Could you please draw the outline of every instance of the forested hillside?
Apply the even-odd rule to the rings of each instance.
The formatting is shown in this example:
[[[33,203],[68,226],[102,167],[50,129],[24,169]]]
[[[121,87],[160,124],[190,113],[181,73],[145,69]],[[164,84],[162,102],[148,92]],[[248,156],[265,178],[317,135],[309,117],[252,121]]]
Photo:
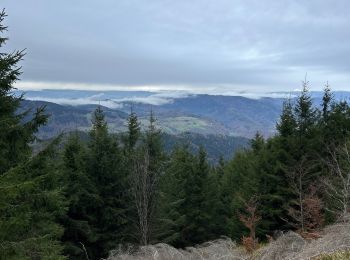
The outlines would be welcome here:
[[[250,139],[239,137],[220,135],[203,135],[195,133],[185,132],[181,134],[173,135],[161,132],[160,136],[162,149],[164,149],[164,152],[169,155],[175,147],[182,146],[187,146],[190,152],[196,154],[202,146],[206,150],[209,163],[216,165],[221,159],[227,160],[231,159],[235,153],[249,147]],[[69,132],[62,132],[62,140],[57,149],[63,149],[71,134],[73,133],[77,135],[82,142],[87,143],[90,138],[89,133],[84,131],[73,131]],[[34,153],[37,153],[45,148],[47,144],[51,142],[54,138],[48,139],[39,139],[35,142],[31,144],[32,149]],[[123,132],[112,133],[117,139],[121,139],[127,133]]]
[[[24,97],[13,96],[14,84],[20,78],[21,72],[20,62],[25,52],[2,53],[7,39],[3,34],[6,29],[3,24],[5,16],[4,11],[0,15],[1,49],[0,64],[0,259],[97,259],[106,258],[111,249],[133,245],[144,245],[162,242],[180,248],[199,244],[225,235],[245,245],[249,252],[256,250],[259,241],[268,241],[278,230],[292,230],[307,238],[314,236],[326,224],[347,221],[350,208],[350,105],[345,101],[335,101],[328,85],[324,89],[321,108],[312,101],[308,87],[308,82],[304,82],[298,98],[284,101],[283,110],[276,125],[277,131],[275,135],[267,139],[258,133],[247,148],[236,153],[232,159],[219,161],[215,166],[209,162],[207,152],[202,144],[195,151],[187,145],[174,146],[169,154],[165,152],[162,142],[162,135],[153,112],[148,115],[147,128],[141,129],[138,115],[133,111],[126,115],[126,132],[122,135],[112,134],[106,119],[107,112],[100,106],[95,107],[91,119],[92,125],[88,131],[90,137],[85,141],[74,131],[62,146],[61,136],[57,136],[38,153],[33,154],[31,144],[37,140],[35,135],[48,119],[44,105],[34,110],[17,112]],[[222,150],[225,155],[230,151]]]
[[[175,135],[185,132],[195,133],[205,135],[226,135],[252,138],[258,130],[265,136],[272,136],[275,132],[275,123],[281,111],[282,107],[283,99],[277,98],[269,98],[253,99],[236,96],[227,96],[197,95],[184,98],[177,98],[167,104],[154,105],[146,104],[139,102],[121,101],[115,102],[116,108],[103,106],[108,124],[111,132],[119,132],[127,130],[125,119],[132,109],[138,116],[142,129],[146,129],[150,110],[153,110],[157,117],[158,125],[164,133]],[[40,106],[45,105],[47,109],[47,113],[51,115],[47,124],[40,129],[38,135],[44,138],[50,138],[57,135],[61,131],[71,131],[77,129],[81,131],[87,131],[91,125],[91,113],[96,105],[76,105],[58,104],[51,102],[23,100],[19,110],[22,111]],[[50,91],[36,91],[38,96],[42,92],[46,95]],[[76,95],[71,91],[65,91],[66,95]],[[16,91],[17,96],[22,92]],[[114,104],[114,100],[107,101]],[[46,100],[44,95],[41,99]],[[70,100],[74,103],[74,98]],[[102,103],[107,102],[102,99]],[[35,96],[31,98],[39,98]]]

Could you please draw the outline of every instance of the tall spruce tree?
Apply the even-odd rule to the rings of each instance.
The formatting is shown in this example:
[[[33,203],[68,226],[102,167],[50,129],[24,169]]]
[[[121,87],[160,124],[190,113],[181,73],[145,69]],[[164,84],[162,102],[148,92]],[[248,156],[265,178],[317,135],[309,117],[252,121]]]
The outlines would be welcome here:
[[[87,174],[85,165],[87,161],[86,149],[79,138],[78,133],[72,133],[64,147],[63,156],[63,162],[62,169],[65,186],[64,190],[66,199],[68,203],[68,210],[66,214],[62,219],[62,225],[64,226],[65,230],[62,240],[64,243],[65,248],[64,252],[72,259],[86,259],[86,255],[93,257],[94,245],[98,239],[96,227],[92,226],[94,219],[93,217],[95,213],[94,210],[95,206],[100,200],[98,192],[94,184],[91,179]]]
[[[11,53],[7,53],[0,51],[0,175],[9,169],[26,160],[31,156],[31,149],[29,144],[35,140],[35,134],[40,126],[46,123],[47,117],[44,113],[44,107],[38,108],[34,114],[33,118],[24,122],[24,118],[27,117],[30,111],[26,111],[25,113],[19,114],[17,112],[23,97],[14,94],[14,83],[18,80],[21,73],[21,68],[18,64],[22,59],[24,55],[24,51],[16,51]],[[0,34],[4,33],[7,29],[3,22],[6,16],[5,12],[3,9],[0,13]],[[8,39],[6,37],[0,36],[0,49],[2,50]]]
[[[334,97],[329,86],[328,81],[324,88],[324,93],[322,99],[322,117],[324,121],[327,121],[331,108],[331,107]]]
[[[193,155],[188,151],[187,147],[182,147],[178,146],[173,150],[166,168],[165,174],[161,177],[160,202],[158,216],[158,224],[160,228],[158,231],[158,238],[159,240],[173,245],[177,247],[183,247],[188,245],[192,242],[189,239],[185,230],[188,225],[188,218],[187,214],[190,209],[188,206],[187,184],[189,176],[194,174],[194,164],[195,159]]]
[[[224,205],[221,194],[221,185],[222,177],[224,173],[225,162],[221,159],[216,167],[208,164],[207,156],[205,151],[204,156],[204,164],[209,168],[204,187],[204,207],[208,217],[206,235],[207,240],[212,240],[218,238],[223,235],[227,235],[227,230],[225,224],[225,219],[226,205]]]
[[[278,132],[280,136],[284,137],[288,137],[292,136],[295,132],[296,128],[296,122],[295,117],[293,111],[293,107],[290,99],[284,101],[283,104],[282,114],[281,114],[279,122],[278,122],[276,127]]]
[[[127,121],[128,127],[127,138],[126,143],[126,147],[129,152],[130,152],[135,148],[136,144],[139,139],[141,135],[140,126],[140,124],[138,120],[137,114],[131,108],[131,112],[128,118],[128,123]]]
[[[150,166],[151,170],[160,172],[158,171],[162,170],[160,168],[165,155],[163,149],[160,129],[157,128],[157,121],[154,115],[154,113],[152,109],[150,113],[148,129],[146,130],[145,135],[144,142],[148,151],[150,158]]]
[[[1,246],[0,255],[0,259],[65,259],[62,253],[63,248],[60,243],[60,238],[63,233],[63,228],[58,224],[59,220],[64,216],[66,204],[62,192],[62,180],[55,159],[57,156],[56,152],[58,139],[37,155],[26,161],[17,165],[7,172],[0,176],[0,242]]]
[[[309,92],[309,82],[305,80],[302,84],[302,90],[298,98],[297,98],[294,110],[295,119],[297,124],[297,133],[301,143],[304,143],[307,137],[312,134],[313,127],[317,121],[318,111],[313,105],[311,96]]]
[[[186,197],[185,206],[187,209],[186,216],[187,220],[186,227],[184,231],[188,244],[197,244],[205,241],[208,239],[210,232],[207,228],[207,225],[210,221],[210,210],[207,203],[206,190],[208,180],[209,172],[209,166],[207,160],[207,156],[205,151],[203,147],[200,147],[197,157],[193,166],[193,171],[187,177],[185,188],[185,195]]]
[[[256,168],[256,159],[253,152],[250,150],[242,151],[236,153],[233,159],[228,162],[225,168],[225,173],[222,180],[222,194],[225,204],[228,208],[226,217],[227,233],[234,239],[240,239],[245,232],[245,228],[239,220],[238,212],[243,208],[244,204],[243,202],[248,200],[253,195],[257,195],[258,191],[258,180]]]
[[[32,119],[24,121],[24,117],[29,115],[30,110],[20,115],[17,112],[23,97],[13,94],[14,85],[21,73],[18,63],[24,55],[23,50],[11,53],[0,52],[0,242],[1,246],[0,259],[65,259],[62,255],[62,248],[59,241],[63,231],[62,227],[58,224],[58,220],[64,213],[65,206],[61,191],[61,182],[54,159],[57,140],[37,155],[32,157],[30,143],[35,140],[35,134],[40,126],[47,121],[47,117],[44,113],[43,107],[36,110]],[[6,15],[4,9],[0,14],[0,34],[8,29],[2,24]],[[0,37],[0,48],[2,49],[7,40],[7,37]]]
[[[88,175],[97,190],[99,200],[97,200],[94,206],[93,221],[91,221],[92,225],[97,229],[98,234],[98,238],[93,247],[94,251],[93,253],[95,258],[100,257],[105,257],[109,251],[125,238],[125,226],[127,222],[125,214],[126,207],[124,198],[125,194],[125,177],[123,169],[123,162],[121,153],[116,138],[112,136],[108,133],[108,126],[102,109],[99,105],[94,112],[92,122],[93,124],[90,133],[90,139],[88,145],[87,170]]]
[[[327,119],[327,124],[325,125],[323,130],[325,135],[324,139],[327,145],[338,145],[342,144],[347,141],[350,136],[350,107],[347,101],[340,101],[332,104]]]

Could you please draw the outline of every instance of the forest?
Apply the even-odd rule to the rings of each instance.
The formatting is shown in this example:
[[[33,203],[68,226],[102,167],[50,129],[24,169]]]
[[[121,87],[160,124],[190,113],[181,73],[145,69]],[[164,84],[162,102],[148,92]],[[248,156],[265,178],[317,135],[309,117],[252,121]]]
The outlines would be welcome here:
[[[88,140],[81,140],[78,133],[71,132],[67,142],[62,142],[62,136],[58,136],[37,153],[33,153],[32,144],[40,141],[36,136],[38,129],[48,121],[49,117],[45,112],[45,107],[18,113],[21,102],[25,97],[14,95],[14,83],[19,80],[22,72],[20,63],[25,55],[25,51],[3,52],[7,37],[0,36],[0,77],[0,259],[99,259],[107,257],[110,250],[129,245],[145,245],[161,242],[182,248],[225,236],[244,244],[249,250],[253,250],[260,241],[267,241],[280,231],[293,230],[306,237],[314,237],[324,225],[347,220],[350,205],[350,106],[346,100],[336,101],[329,86],[325,85],[322,105],[313,103],[309,90],[309,84],[305,79],[299,96],[285,101],[280,119],[276,124],[276,135],[266,139],[258,133],[250,143],[250,147],[237,152],[231,160],[222,159],[215,164],[209,162],[204,148],[199,149],[198,153],[192,153],[186,145],[179,145],[167,154],[163,149],[160,130],[157,125],[156,115],[150,110],[148,130],[141,131],[137,115],[132,110],[127,120],[128,131],[119,135],[111,134],[102,108],[98,105],[94,113]],[[6,15],[4,11],[0,14],[0,31],[3,35],[7,29],[3,24]]]

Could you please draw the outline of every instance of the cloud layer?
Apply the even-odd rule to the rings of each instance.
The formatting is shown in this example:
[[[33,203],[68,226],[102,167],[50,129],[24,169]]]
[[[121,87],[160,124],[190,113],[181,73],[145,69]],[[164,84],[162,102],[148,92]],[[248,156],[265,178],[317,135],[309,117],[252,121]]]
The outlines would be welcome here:
[[[181,0],[177,1],[163,0],[140,1],[134,0],[114,0],[95,1],[89,0],[63,1],[33,0],[29,1],[3,0],[8,13],[9,36],[11,40],[6,48],[11,49],[27,48],[27,55],[23,63],[24,73],[23,77],[24,83],[52,82],[60,88],[68,85],[72,88],[99,86],[102,88],[108,86],[126,90],[135,89],[152,90],[189,90],[193,92],[202,92],[207,89],[227,88],[234,92],[246,91],[251,92],[282,91],[290,91],[298,87],[307,71],[314,90],[322,88],[327,79],[335,89],[350,90],[350,62],[348,58],[350,54],[350,14],[350,2],[346,0],[311,0],[307,1],[297,0],[268,1],[248,0]]]

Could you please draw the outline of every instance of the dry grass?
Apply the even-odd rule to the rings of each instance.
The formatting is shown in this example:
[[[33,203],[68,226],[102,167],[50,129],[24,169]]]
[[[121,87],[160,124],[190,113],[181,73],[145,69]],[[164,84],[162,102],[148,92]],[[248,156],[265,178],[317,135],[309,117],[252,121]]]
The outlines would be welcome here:
[[[133,251],[131,248],[128,250],[116,250],[112,252],[108,260],[198,260],[205,259],[210,260],[214,260],[218,259],[223,260],[241,260],[248,259],[244,249],[236,245],[232,240],[225,238],[205,243],[201,245],[194,247],[189,247],[183,250],[181,249],[177,249],[166,244],[159,244],[148,246],[144,246],[140,247],[137,251]]]
[[[344,251],[345,250],[350,249],[350,224],[336,224],[338,225],[333,225],[326,228],[323,232],[322,237],[316,240],[310,241],[307,245],[298,255],[299,258],[295,259],[311,259],[322,254],[327,254],[335,252],[340,250]]]
[[[314,260],[349,260],[350,258],[350,251],[338,251],[340,252],[336,252],[328,254],[322,254],[314,258],[311,259]]]
[[[307,259],[318,260],[337,260],[350,259],[350,223],[348,224],[339,224],[328,227],[321,233],[321,237],[318,239],[307,241],[298,234],[293,232],[289,232],[281,236],[276,240],[260,248],[251,254],[246,253],[243,247],[239,246],[228,238],[211,241],[195,247],[190,247],[183,250],[172,247],[166,244],[159,244],[140,247],[136,249],[132,248],[122,249],[116,250],[112,252],[108,260],[220,260],[299,260]]]
[[[289,232],[284,234],[274,241],[256,251],[251,258],[253,260],[276,260],[293,259],[305,246],[307,242],[298,234],[293,232]]]

